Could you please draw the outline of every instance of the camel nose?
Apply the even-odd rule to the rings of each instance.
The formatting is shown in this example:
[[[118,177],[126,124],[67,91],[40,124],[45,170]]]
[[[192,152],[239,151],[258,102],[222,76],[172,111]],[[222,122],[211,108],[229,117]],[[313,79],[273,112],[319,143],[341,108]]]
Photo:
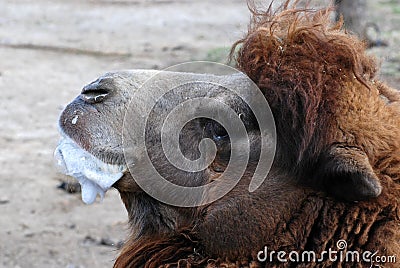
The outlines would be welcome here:
[[[103,102],[110,93],[111,91],[111,83],[110,79],[99,79],[85,86],[82,90],[80,95],[81,99],[88,103],[98,103]]]

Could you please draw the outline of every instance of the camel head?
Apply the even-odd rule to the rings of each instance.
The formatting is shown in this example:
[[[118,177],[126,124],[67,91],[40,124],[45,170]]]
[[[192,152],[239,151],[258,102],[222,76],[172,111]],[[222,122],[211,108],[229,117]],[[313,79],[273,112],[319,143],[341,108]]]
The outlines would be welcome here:
[[[65,173],[77,178],[82,186],[82,199],[87,203],[93,203],[98,193],[102,197],[111,186],[117,188],[131,216],[131,221],[141,233],[170,231],[196,220],[199,207],[203,207],[224,196],[238,184],[247,184],[246,192],[253,191],[260,186],[272,165],[275,149],[275,128],[272,115],[267,102],[255,84],[245,75],[232,69],[234,73],[226,75],[200,74],[180,72],[144,70],[121,71],[106,74],[83,88],[80,95],[66,106],[59,119],[60,131],[62,138],[56,152],[56,156]],[[147,204],[168,213],[163,217],[171,219],[165,222],[153,219],[152,215],[143,216],[148,209]],[[254,173],[257,168],[260,175],[252,181],[253,175],[239,183],[240,179],[246,174]],[[172,184],[157,184],[159,178],[151,174],[152,168],[154,173]],[[194,189],[211,184],[210,188]],[[260,130],[260,121],[265,129]],[[166,93],[159,94],[164,88]],[[263,164],[258,164],[261,157]],[[265,152],[261,154],[261,147]]]

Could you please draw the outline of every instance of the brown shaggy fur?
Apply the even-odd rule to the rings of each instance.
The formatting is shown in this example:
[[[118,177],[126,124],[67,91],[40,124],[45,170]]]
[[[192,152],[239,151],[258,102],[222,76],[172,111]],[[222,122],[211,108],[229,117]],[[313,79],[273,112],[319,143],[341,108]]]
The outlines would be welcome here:
[[[340,22],[335,25],[330,24],[330,9],[314,11],[305,9],[301,10],[289,7],[288,0],[280,13],[272,14],[270,8],[264,15],[253,10],[254,16],[247,36],[235,44],[234,48],[241,44],[237,57],[238,67],[254,81],[264,93],[272,108],[280,136],[281,153],[289,166],[295,165],[300,174],[311,159],[317,159],[321,152],[328,144],[341,143],[362,149],[367,155],[372,165],[379,173],[388,175],[396,181],[400,178],[400,133],[398,109],[386,106],[380,95],[387,98],[389,102],[399,102],[400,94],[379,81],[375,81],[377,66],[373,58],[365,53],[365,44],[354,36],[347,34]]]
[[[281,130],[289,130],[298,134],[295,141],[287,140],[293,136],[282,137],[282,145],[286,146],[288,150],[281,150],[290,153],[291,161],[289,165],[298,163],[305,159],[318,156],[321,149],[327,144],[331,143],[336,137],[326,137],[331,134],[329,129],[335,119],[334,114],[341,115],[342,111],[337,108],[349,109],[347,103],[353,99],[342,94],[352,94],[343,90],[348,85],[354,88],[354,95],[367,94],[376,86],[372,86],[376,71],[376,65],[373,59],[365,54],[365,45],[355,36],[348,35],[342,28],[342,22],[334,25],[330,22],[330,10],[326,9],[318,11],[290,8],[288,0],[281,12],[275,14],[269,9],[265,14],[253,10],[254,16],[247,36],[243,39],[238,41],[234,46],[242,45],[238,53],[237,60],[238,67],[252,79],[263,91],[270,104],[275,110],[274,114],[280,128],[277,133],[286,133]],[[345,100],[344,107],[337,107],[336,102],[338,98]],[[299,149],[293,154],[292,148]]]
[[[195,215],[199,218],[172,232],[150,237],[133,237],[127,242],[115,264],[115,268],[137,267],[361,267],[368,264],[342,263],[260,263],[256,261],[256,253],[266,244],[273,250],[314,250],[318,252],[329,248],[336,249],[335,243],[340,239],[346,239],[349,250],[378,250],[380,255],[400,255],[400,94],[376,79],[377,66],[373,58],[365,54],[365,45],[354,36],[347,34],[340,23],[333,25],[330,21],[330,9],[317,10],[298,9],[288,0],[279,11],[274,13],[269,9],[265,12],[253,11],[254,16],[247,35],[236,43],[233,48],[238,68],[248,75],[260,88],[271,106],[277,126],[278,139],[277,158],[274,164],[275,178],[281,176],[294,178],[299,187],[268,189],[280,197],[280,201],[271,201],[259,191],[252,194],[246,194],[246,182],[240,185],[225,197],[206,207],[199,208]],[[338,183],[358,187],[359,181],[348,182],[354,175],[357,180],[359,176],[368,178],[372,191],[358,192],[341,188],[336,189]],[[132,196],[122,191],[123,186],[118,187],[132,217],[133,213],[129,208]],[[265,226],[274,226],[274,230],[265,231]],[[336,182],[343,172],[345,180]],[[396,267],[394,263],[384,267]],[[283,216],[279,211],[287,211]],[[230,242],[224,241],[229,236]]]

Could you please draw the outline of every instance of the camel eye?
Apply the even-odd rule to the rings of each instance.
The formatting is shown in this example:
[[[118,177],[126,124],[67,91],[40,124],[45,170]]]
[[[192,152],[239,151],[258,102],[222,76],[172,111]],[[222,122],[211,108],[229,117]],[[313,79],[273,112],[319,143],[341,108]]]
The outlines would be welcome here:
[[[225,140],[229,138],[229,136],[225,128],[220,124],[214,121],[212,122],[208,122],[206,126],[207,131],[211,134],[210,136],[216,141],[220,141]]]

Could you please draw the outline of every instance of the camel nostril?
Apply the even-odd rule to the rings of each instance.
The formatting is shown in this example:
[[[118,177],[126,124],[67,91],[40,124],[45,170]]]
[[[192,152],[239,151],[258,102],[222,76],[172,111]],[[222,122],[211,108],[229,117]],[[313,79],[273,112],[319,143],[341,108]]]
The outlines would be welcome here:
[[[107,89],[99,87],[98,83],[95,84],[93,83],[89,85],[84,87],[82,91],[80,96],[85,102],[92,103],[99,103],[103,101],[107,96],[110,92]]]

